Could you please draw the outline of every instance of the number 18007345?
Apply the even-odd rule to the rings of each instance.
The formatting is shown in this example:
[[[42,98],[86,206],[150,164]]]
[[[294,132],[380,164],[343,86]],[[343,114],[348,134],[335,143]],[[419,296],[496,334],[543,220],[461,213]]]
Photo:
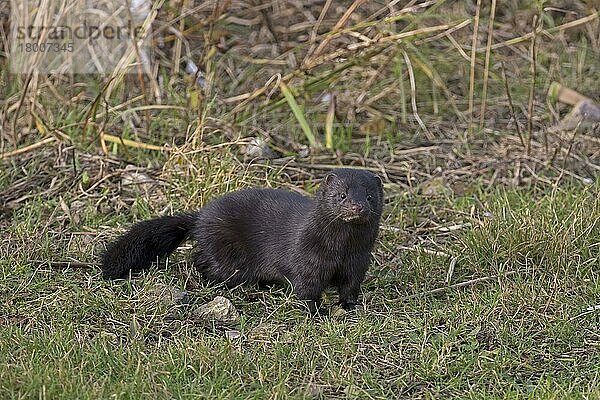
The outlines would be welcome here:
[[[53,52],[73,52],[73,43],[55,43],[49,42],[47,43],[44,42],[40,43],[19,43],[16,48],[21,52],[31,53],[40,52],[44,53]]]

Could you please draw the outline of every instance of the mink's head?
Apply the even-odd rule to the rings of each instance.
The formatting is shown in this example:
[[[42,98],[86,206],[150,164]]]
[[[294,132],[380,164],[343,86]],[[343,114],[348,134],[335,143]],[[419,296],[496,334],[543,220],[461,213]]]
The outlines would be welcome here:
[[[353,224],[378,223],[381,215],[383,203],[383,191],[381,179],[376,175],[368,171],[353,169],[338,169],[325,176],[317,194],[320,210],[333,219],[339,220]]]

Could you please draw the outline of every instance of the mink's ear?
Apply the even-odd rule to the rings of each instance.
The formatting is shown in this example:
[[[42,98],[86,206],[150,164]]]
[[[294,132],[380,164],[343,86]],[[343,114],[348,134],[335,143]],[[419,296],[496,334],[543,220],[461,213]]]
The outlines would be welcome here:
[[[330,172],[325,176],[323,180],[323,184],[327,184],[326,185],[331,183],[338,179],[337,175],[333,172]]]
[[[381,178],[380,177],[380,176],[374,174],[374,178],[377,183],[378,187],[381,189],[383,189],[383,182]]]

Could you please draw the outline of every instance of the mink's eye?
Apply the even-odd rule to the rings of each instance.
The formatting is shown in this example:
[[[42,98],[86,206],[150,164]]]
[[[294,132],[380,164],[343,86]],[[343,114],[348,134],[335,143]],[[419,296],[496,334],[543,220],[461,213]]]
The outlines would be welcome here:
[[[369,195],[366,196],[367,201],[371,201],[373,200],[373,196],[369,194]]]
[[[346,199],[346,197],[347,197],[345,193],[341,193],[340,196],[340,198],[343,199],[341,200]]]

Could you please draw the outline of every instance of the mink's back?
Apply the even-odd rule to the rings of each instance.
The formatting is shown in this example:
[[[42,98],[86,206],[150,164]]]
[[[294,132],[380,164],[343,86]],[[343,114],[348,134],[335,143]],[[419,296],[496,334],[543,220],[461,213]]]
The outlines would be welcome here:
[[[226,194],[212,201],[199,211],[200,230],[206,228],[206,224],[224,220],[236,223],[238,229],[246,227],[250,229],[281,230],[286,228],[297,219],[307,214],[314,204],[314,200],[296,193],[278,189],[272,189],[250,188]]]
[[[225,281],[230,287],[247,282],[254,283],[283,281],[289,272],[290,253],[296,251],[294,244],[314,205],[314,200],[291,192],[275,189],[246,189],[225,195],[211,202],[199,211],[192,236],[197,242],[196,251],[193,258],[194,264],[210,281]]]

